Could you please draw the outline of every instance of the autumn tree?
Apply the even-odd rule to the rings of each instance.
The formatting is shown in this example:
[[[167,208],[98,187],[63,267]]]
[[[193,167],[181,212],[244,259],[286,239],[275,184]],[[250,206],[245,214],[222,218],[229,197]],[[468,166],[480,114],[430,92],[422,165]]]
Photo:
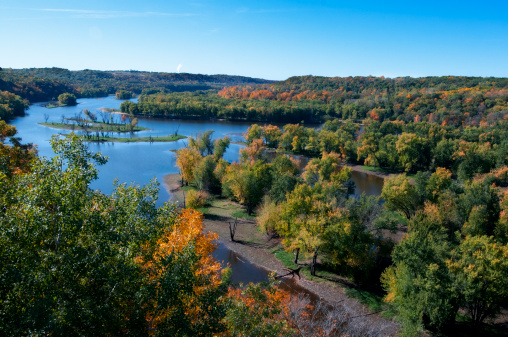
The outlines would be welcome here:
[[[224,331],[225,304],[223,300],[227,290],[227,278],[223,277],[219,263],[211,257],[216,237],[212,234],[203,234],[202,214],[187,209],[179,216],[172,205],[155,208],[158,191],[156,181],[145,187],[116,185],[111,195],[105,195],[88,187],[97,176],[96,165],[105,164],[103,155],[90,153],[75,134],[65,139],[52,138],[52,143],[56,156],[50,159],[36,158],[29,172],[15,175],[9,181],[2,176],[0,206],[4,212],[0,220],[0,301],[3,313],[0,318],[0,331],[7,336],[33,334],[72,335],[207,335]]]
[[[30,144],[21,144],[20,139],[15,137],[17,131],[15,127],[7,124],[2,120],[0,120],[0,176],[10,177],[14,174],[29,172],[32,161],[35,159],[37,151],[35,147]],[[8,139],[12,145],[7,144],[6,139]]]
[[[229,304],[226,316],[224,320],[228,328],[228,336],[262,336],[272,337],[288,336],[294,336],[298,333],[292,327],[288,319],[290,318],[289,305],[291,298],[290,294],[275,286],[270,282],[262,282],[258,284],[250,284],[244,288],[230,289],[228,295]]]
[[[277,126],[271,125],[261,126],[262,134],[262,135],[265,141],[265,144],[270,148],[277,148],[279,143],[279,140],[282,134],[281,129]]]
[[[176,155],[176,166],[179,168],[182,179],[187,185],[194,180],[194,171],[197,166],[202,159],[203,158],[199,150],[194,147],[188,146],[190,147],[185,147],[177,150]]]
[[[246,163],[248,162],[252,164],[259,160],[263,158],[266,147],[263,144],[263,140],[261,139],[254,139],[249,145],[245,147],[240,150],[240,158],[242,162]]]
[[[255,140],[260,139],[262,139],[262,135],[263,131],[261,127],[257,124],[252,124],[248,129],[244,136],[244,137],[249,145],[250,144]]]

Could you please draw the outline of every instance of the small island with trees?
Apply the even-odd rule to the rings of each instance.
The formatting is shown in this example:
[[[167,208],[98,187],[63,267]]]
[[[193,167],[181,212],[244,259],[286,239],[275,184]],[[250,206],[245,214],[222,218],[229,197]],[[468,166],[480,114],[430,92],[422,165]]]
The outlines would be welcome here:
[[[46,108],[52,108],[69,106],[73,106],[77,105],[76,97],[74,94],[70,93],[63,93],[58,96],[58,100],[55,102],[51,102],[45,105]]]

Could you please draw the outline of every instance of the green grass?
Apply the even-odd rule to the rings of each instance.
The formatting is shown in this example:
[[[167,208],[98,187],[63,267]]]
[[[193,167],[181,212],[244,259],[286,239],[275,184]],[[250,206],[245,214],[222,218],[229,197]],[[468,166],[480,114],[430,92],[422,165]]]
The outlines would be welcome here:
[[[193,191],[197,191],[197,188],[195,186],[189,185],[187,186],[182,186],[181,189],[182,190],[186,192]]]
[[[119,142],[124,143],[147,142],[171,142],[186,138],[188,138],[184,136],[180,135],[175,136],[173,134],[172,136],[158,137],[132,137],[128,138],[124,137],[125,138],[117,137],[102,137],[96,138],[98,137],[92,136],[88,139],[83,136],[83,141],[94,142]]]
[[[231,214],[232,217],[236,217],[248,220],[256,220],[256,216],[254,215],[248,215],[248,214],[245,209],[244,211],[243,209],[241,210],[239,210],[232,213]]]
[[[397,219],[397,221],[400,225],[405,226],[407,226],[409,221],[407,218],[400,213],[395,211],[386,211],[392,216]]]
[[[68,105],[65,104],[61,104],[59,103],[53,104],[55,103],[48,103],[45,107],[49,109],[60,107],[64,107]]]
[[[387,172],[379,167],[367,166],[363,165],[365,166],[362,166],[362,168],[368,171],[375,172]]]
[[[291,253],[286,251],[282,246],[280,246],[271,251],[274,253],[275,257],[280,260],[285,267],[290,269],[294,269],[298,267],[298,265],[294,263],[294,254]]]

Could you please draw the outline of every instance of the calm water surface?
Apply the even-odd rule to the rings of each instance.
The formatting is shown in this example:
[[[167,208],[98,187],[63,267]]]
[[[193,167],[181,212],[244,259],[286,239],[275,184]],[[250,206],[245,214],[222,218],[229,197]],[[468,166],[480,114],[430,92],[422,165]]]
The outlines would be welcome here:
[[[181,140],[176,142],[162,143],[88,143],[89,150],[95,152],[101,152],[110,159],[106,165],[99,167],[99,179],[92,183],[92,188],[99,189],[104,193],[111,193],[113,189],[113,180],[118,179],[120,183],[134,183],[142,185],[148,184],[154,177],[161,183],[165,175],[179,172],[175,166],[175,154],[171,151],[186,146],[186,140]],[[48,128],[37,124],[45,121],[45,114],[49,115],[48,122],[61,122],[63,118],[72,118],[85,109],[97,115],[101,121],[99,108],[111,108],[118,109],[122,101],[116,99],[113,95],[105,98],[78,99],[78,106],[47,109],[40,103],[34,104],[29,108],[25,117],[19,117],[10,123],[18,129],[18,136],[22,138],[23,143],[32,143],[37,144],[40,156],[54,157],[49,141],[52,135],[71,133],[71,130],[60,130]],[[210,129],[214,130],[213,138],[220,138],[228,135],[234,140],[242,140],[238,135],[247,131],[251,123],[154,119],[138,118],[138,125],[150,130],[135,133],[136,136],[164,136],[173,134],[177,131],[183,136],[195,136]],[[225,265],[229,263],[232,269],[232,280],[236,283],[243,283],[264,281],[268,279],[267,271],[254,265],[228,249],[224,245],[220,244],[214,256]],[[382,179],[357,172],[353,172],[352,180],[356,183],[356,194],[364,192],[368,195],[380,195],[382,186]],[[231,144],[224,157],[228,161],[238,161],[240,145]],[[165,188],[160,188],[159,192],[158,207],[170,198]],[[283,287],[294,292],[302,292],[300,288],[290,280],[285,280]],[[121,137],[131,137],[128,133]],[[120,118],[116,114],[115,119]]]

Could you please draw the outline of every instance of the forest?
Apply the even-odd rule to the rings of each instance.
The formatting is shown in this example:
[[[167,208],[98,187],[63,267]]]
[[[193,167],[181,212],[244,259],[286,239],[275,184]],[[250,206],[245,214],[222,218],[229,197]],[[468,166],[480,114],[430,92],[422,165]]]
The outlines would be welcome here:
[[[201,210],[213,198],[226,198],[244,204],[249,214],[256,212],[258,227],[269,235],[281,238],[284,248],[294,256],[294,265],[307,265],[310,275],[315,276],[319,269],[346,277],[360,287],[371,288],[379,285],[384,291],[385,300],[402,324],[401,336],[418,336],[426,330],[445,335],[457,329],[456,321],[465,322],[472,335],[486,333],[484,322],[495,317],[508,302],[507,282],[508,268],[508,161],[506,120],[488,128],[466,128],[467,132],[445,132],[449,127],[431,127],[425,121],[416,123],[365,121],[366,131],[360,134],[354,122],[327,121],[319,131],[293,124],[285,125],[282,130],[275,126],[251,126],[245,136],[248,145],[240,151],[240,162],[228,163],[221,158],[230,143],[229,137],[211,140],[212,130],[189,140],[189,145],[177,151],[177,162],[183,181],[195,187],[187,193],[187,206]],[[350,180],[351,170],[347,165],[348,143],[357,144],[354,158],[394,156],[394,171],[403,172],[385,180],[381,196],[354,196]],[[364,147],[372,146],[373,139],[382,140],[383,131],[392,137],[389,151],[384,154],[375,146],[367,153]],[[287,153],[303,153],[314,155],[303,170],[299,171],[299,163]],[[279,155],[272,159],[267,156],[267,148],[277,149]],[[493,134],[499,135],[498,141],[487,137]],[[395,233],[404,234],[398,239],[393,239]],[[373,135],[374,129],[382,133]],[[312,151],[307,147],[315,143]]]
[[[481,122],[492,123],[503,119],[508,109],[508,80],[504,78],[454,77],[400,78],[393,79],[370,77],[328,78],[307,76],[291,78],[277,83],[225,87],[219,91],[207,91],[179,93],[156,93],[149,95],[140,95],[138,104],[125,102],[122,111],[130,113],[161,117],[208,119],[212,118],[261,122],[319,123],[331,118],[351,119],[357,123],[368,117],[381,122],[398,120],[407,122],[412,121],[416,122],[423,121],[444,125],[459,126],[478,126]]]
[[[219,75],[182,74],[132,71],[104,71],[90,70],[72,71],[61,68],[46,68],[10,69],[0,68],[0,90],[11,92],[31,102],[39,102],[56,100],[59,95],[67,92],[74,94],[79,98],[99,97],[113,95],[122,90],[130,91],[136,94],[162,92],[174,92],[219,89],[225,86],[247,84],[268,83],[272,81],[239,76]]]
[[[347,308],[330,309],[338,318],[329,326],[309,315],[310,305],[279,289],[275,282],[238,288],[230,283],[229,274],[211,256],[216,235],[203,233],[203,215],[199,212],[214,198],[230,199],[244,206],[248,215],[255,215],[259,230],[281,241],[288,256],[313,276],[326,272],[337,274],[360,289],[376,289],[401,327],[400,336],[416,336],[428,333],[438,336],[453,336],[455,330],[468,335],[503,334],[489,325],[508,303],[508,79],[469,77],[390,78],[374,77],[329,78],[308,76],[290,78],[279,83],[239,77],[130,72],[71,71],[55,69],[0,70],[0,289],[0,332],[4,335],[115,335],[119,333],[141,335],[295,336],[383,335],[369,328],[368,321],[351,321]],[[156,117],[255,121],[248,129],[238,163],[222,159],[231,142],[229,137],[214,139],[212,129],[188,140],[188,145],[176,151],[176,161],[183,183],[190,187],[183,211],[168,203],[158,209],[155,204],[159,184],[144,186],[116,184],[110,196],[89,187],[107,160],[99,153],[90,153],[77,135],[51,139],[55,158],[38,157],[36,147],[16,137],[16,129],[4,122],[23,113],[31,101],[61,98],[63,104],[74,104],[76,98],[115,93],[120,99],[139,94],[138,104],[125,100],[120,108],[132,118]],[[356,196],[350,178],[354,166],[392,175],[385,180],[381,196]],[[302,169],[293,155],[307,156],[309,161]]]

